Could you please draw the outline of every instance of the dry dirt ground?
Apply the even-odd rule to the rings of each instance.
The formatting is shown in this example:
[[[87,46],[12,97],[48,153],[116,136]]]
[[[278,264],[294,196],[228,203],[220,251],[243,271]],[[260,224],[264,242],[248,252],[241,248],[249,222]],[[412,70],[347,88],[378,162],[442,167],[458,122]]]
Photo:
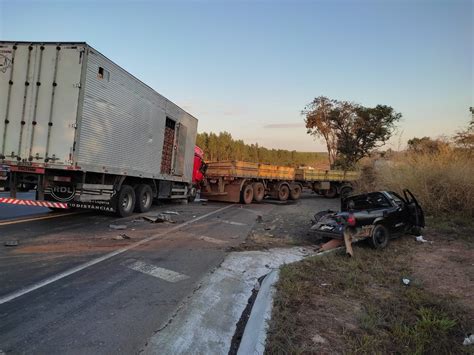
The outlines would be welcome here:
[[[265,200],[265,204],[269,211],[262,216],[256,216],[257,222],[244,243],[233,250],[250,250],[301,245],[306,246],[310,249],[320,244],[321,240],[317,239],[315,235],[308,230],[311,226],[311,221],[315,213],[324,210],[338,210],[340,203],[339,199],[328,199],[310,192],[305,191],[299,200],[295,201],[287,201],[282,203],[274,200]]]
[[[474,286],[474,228],[468,225],[448,231],[443,227],[427,228],[423,236],[432,243],[417,243],[412,236],[405,236],[392,241],[385,250],[374,250],[364,243],[354,247],[355,257],[351,259],[342,253],[319,257],[314,257],[283,267],[278,283],[267,346],[267,353],[316,353],[320,354],[349,353],[390,353],[429,354],[474,353],[474,348],[462,345],[465,335],[474,332],[474,303],[472,297]],[[411,281],[407,287],[402,281],[403,277]]]

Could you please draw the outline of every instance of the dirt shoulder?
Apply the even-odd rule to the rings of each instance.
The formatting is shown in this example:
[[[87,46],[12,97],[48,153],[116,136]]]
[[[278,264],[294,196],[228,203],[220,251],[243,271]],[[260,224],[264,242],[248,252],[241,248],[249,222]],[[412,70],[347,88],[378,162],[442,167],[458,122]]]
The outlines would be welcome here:
[[[464,226],[463,230],[454,230],[452,234],[440,226],[426,232],[424,237],[433,243],[418,243],[410,235],[393,240],[385,250],[377,251],[362,243],[354,247],[355,257],[351,259],[342,253],[309,258],[297,263],[283,267],[277,287],[271,324],[267,342],[267,353],[411,353],[426,354],[465,353],[474,349],[461,345],[465,336],[474,332],[474,307],[472,301],[472,291],[474,287],[474,226]],[[411,281],[407,287],[402,281],[403,277]]]
[[[257,218],[257,222],[244,243],[232,250],[255,250],[278,247],[299,246],[306,246],[311,247],[317,245],[320,241],[316,238],[315,234],[310,232],[311,220],[316,212],[329,209],[338,210],[340,205],[340,199],[328,199],[310,192],[305,191],[299,200],[282,202],[271,200],[265,200],[265,204],[269,206],[269,212]]]

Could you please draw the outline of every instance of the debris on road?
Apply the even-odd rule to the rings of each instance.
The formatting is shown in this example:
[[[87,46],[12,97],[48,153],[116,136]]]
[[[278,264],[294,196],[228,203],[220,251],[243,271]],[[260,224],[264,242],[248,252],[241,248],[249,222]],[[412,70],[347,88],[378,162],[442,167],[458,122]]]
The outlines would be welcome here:
[[[127,229],[127,226],[125,225],[120,225],[110,224],[109,227],[110,229],[117,230],[123,230]]]
[[[407,286],[409,286],[411,282],[410,279],[406,278],[402,278],[402,283]]]
[[[19,242],[16,240],[12,240],[8,241],[5,241],[4,246],[10,247],[14,247],[19,245]]]
[[[172,223],[176,223],[169,215],[165,214],[159,214],[155,216],[144,216],[143,219],[149,222],[154,223],[161,223],[165,222]]]
[[[263,221],[263,219],[261,215],[258,215],[256,219],[257,224],[258,223],[262,223]]]
[[[165,211],[161,213],[164,213],[162,214],[174,215],[178,215],[180,214],[176,211]]]
[[[463,344],[465,346],[474,345],[474,334],[470,334],[464,339]]]
[[[132,238],[125,234],[121,234],[119,235],[114,237],[113,239],[116,240],[121,240],[130,239]]]
[[[342,240],[336,239],[331,239],[331,240],[327,242],[321,246],[320,251],[325,251],[337,248],[338,247],[342,246],[343,242]]]
[[[432,243],[432,241],[429,241],[425,239],[424,238],[421,234],[420,236],[415,237],[415,239],[417,242],[426,243]]]

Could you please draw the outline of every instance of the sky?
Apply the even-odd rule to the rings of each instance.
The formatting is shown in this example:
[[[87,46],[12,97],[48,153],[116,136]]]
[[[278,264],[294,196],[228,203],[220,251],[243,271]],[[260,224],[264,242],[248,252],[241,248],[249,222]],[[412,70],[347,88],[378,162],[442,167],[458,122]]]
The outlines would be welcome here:
[[[474,7],[472,0],[356,0],[284,1],[274,0],[234,1],[186,0],[164,1],[38,1],[0,0],[0,40],[37,41],[85,41],[160,93],[198,118],[200,132],[230,132],[234,138],[266,147],[304,151],[324,151],[324,143],[308,135],[300,112],[313,98],[322,95],[335,99],[352,101],[367,106],[390,105],[404,116],[387,148],[402,149],[408,139],[413,137],[450,135],[467,125],[471,117],[469,107],[474,106],[473,45]]]

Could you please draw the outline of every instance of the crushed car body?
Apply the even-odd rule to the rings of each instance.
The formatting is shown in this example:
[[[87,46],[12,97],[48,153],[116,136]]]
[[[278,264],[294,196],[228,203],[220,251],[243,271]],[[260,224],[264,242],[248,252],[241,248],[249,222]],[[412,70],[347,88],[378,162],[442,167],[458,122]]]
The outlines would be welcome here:
[[[405,189],[402,196],[392,191],[379,191],[356,195],[347,196],[341,200],[341,212],[323,211],[317,213],[311,230],[321,237],[345,240],[346,244],[363,239],[368,239],[374,248],[384,248],[387,244],[389,239],[404,233],[414,233],[418,235],[425,224],[423,210],[415,197],[409,190]]]

